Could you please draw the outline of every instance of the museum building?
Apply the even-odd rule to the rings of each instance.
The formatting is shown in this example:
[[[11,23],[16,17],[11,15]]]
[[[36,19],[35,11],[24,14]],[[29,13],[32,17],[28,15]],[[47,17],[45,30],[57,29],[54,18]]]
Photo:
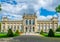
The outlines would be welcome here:
[[[58,26],[58,18],[56,17],[54,17],[49,20],[44,20],[46,21],[42,20],[37,20],[37,18],[36,14],[24,14],[22,18],[24,19],[20,20],[9,20],[9,18],[7,17],[2,17],[1,26],[1,32],[7,32],[9,30],[7,29],[12,29],[13,33],[14,32],[17,30],[19,30],[19,32],[24,32],[25,33],[29,32],[30,33],[37,32],[41,32],[42,29],[44,33],[45,32],[48,32],[50,30],[48,29],[53,29],[55,32]],[[42,19],[41,17],[40,19]]]

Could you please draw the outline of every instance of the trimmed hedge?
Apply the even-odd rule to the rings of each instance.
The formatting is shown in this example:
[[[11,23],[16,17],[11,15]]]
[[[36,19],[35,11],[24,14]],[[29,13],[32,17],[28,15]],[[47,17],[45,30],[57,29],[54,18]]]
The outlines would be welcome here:
[[[20,30],[16,30],[15,34],[16,36],[20,34],[19,31]]]
[[[9,37],[13,37],[14,35],[11,29],[9,29],[7,35]]]
[[[50,29],[48,35],[48,37],[54,37],[55,36],[53,31],[54,30]]]

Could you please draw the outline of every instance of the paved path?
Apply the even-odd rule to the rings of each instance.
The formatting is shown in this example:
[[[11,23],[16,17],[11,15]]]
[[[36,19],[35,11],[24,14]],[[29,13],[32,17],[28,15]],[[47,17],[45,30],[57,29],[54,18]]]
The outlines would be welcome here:
[[[1,37],[0,42],[60,42],[60,38],[53,38],[41,37],[40,34],[36,33],[24,33],[22,34],[21,35],[21,36],[10,38],[2,38]]]
[[[52,38],[42,37],[34,35],[35,36],[29,35],[23,35],[21,36],[20,36],[12,38],[4,38],[2,39],[1,37],[0,42],[60,42],[60,38]]]

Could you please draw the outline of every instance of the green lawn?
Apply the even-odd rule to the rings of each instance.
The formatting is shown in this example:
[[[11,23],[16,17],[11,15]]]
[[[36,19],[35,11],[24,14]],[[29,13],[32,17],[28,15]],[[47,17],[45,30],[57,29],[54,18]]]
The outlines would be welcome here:
[[[48,34],[46,33],[42,33],[44,34],[40,34],[42,35],[46,37],[47,37]]]
[[[7,33],[0,33],[0,38],[8,38]],[[14,33],[14,37],[18,36],[20,35],[15,35]]]
[[[55,33],[55,37],[60,37],[60,33]]]
[[[0,33],[0,38],[3,38],[7,37],[7,33]]]
[[[60,39],[60,33],[55,33],[55,37],[59,37]],[[46,37],[48,37],[48,33],[42,33],[44,34],[40,34]]]

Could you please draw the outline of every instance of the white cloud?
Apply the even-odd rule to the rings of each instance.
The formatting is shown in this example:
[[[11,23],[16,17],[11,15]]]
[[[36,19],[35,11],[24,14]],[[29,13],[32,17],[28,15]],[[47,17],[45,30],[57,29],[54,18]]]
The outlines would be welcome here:
[[[21,17],[23,13],[24,15],[24,12],[28,13],[26,12],[30,11],[32,10],[37,13],[38,19],[43,18],[41,19],[45,19],[49,18],[48,19],[52,17],[53,16],[46,16],[48,17],[43,16],[40,16],[39,11],[40,8],[42,7],[48,10],[53,11],[55,10],[55,8],[59,3],[60,5],[59,1],[60,3],[60,0],[54,0],[56,1],[52,0],[15,0],[14,1],[18,2],[17,3],[16,5],[9,4],[5,2],[2,3],[2,14],[4,15],[8,15],[9,14],[11,19],[12,16],[16,17],[13,19],[18,18],[16,19],[20,18],[23,19]],[[12,0],[10,0],[11,4],[12,2],[14,0]],[[28,8],[33,8],[31,10]],[[54,15],[55,17],[57,16],[55,15]],[[31,12],[29,12],[29,13],[30,13]]]
[[[16,0],[18,4],[19,3],[25,3],[29,5],[29,4],[33,5],[31,4],[35,5],[33,6],[38,8],[43,7],[47,9],[47,10],[51,10],[52,11],[53,10],[54,11],[56,6],[59,4],[60,4],[60,0],[54,0],[56,1],[52,0]],[[36,8],[35,7],[35,9],[36,9]]]

